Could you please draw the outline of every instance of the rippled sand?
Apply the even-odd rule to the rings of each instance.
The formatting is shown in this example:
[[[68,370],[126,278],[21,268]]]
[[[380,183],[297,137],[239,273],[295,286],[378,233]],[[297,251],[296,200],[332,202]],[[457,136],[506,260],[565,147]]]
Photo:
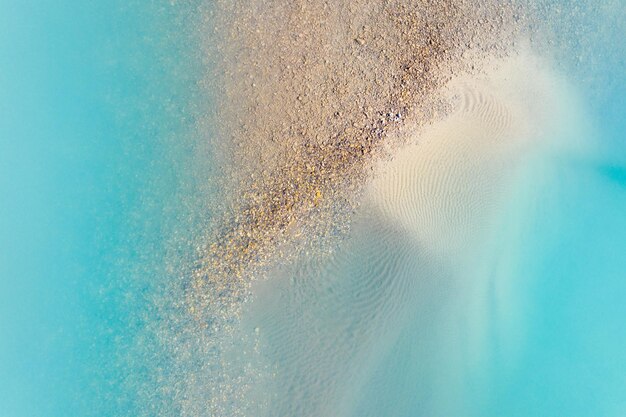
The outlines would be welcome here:
[[[306,256],[273,272],[270,280],[255,287],[256,298],[246,317],[247,325],[260,334],[260,350],[271,365],[272,372],[262,389],[274,393],[262,415],[283,416],[361,416],[394,415],[399,409],[384,403],[390,398],[407,403],[405,413],[458,413],[453,394],[444,402],[437,397],[456,387],[439,387],[427,359],[441,357],[436,342],[448,348],[455,343],[443,343],[456,320],[466,321],[461,327],[471,330],[462,342],[475,361],[480,355],[481,338],[494,313],[489,311],[489,288],[495,284],[488,275],[476,270],[485,254],[493,250],[493,238],[499,218],[506,216],[507,196],[519,189],[518,177],[535,157],[548,149],[572,147],[559,141],[568,134],[565,121],[573,116],[562,98],[558,80],[541,61],[524,51],[507,58],[485,62],[484,73],[453,78],[443,89],[455,104],[450,114],[425,129],[416,130],[409,143],[397,150],[392,160],[379,164],[363,195],[350,235],[331,256],[315,260]],[[421,375],[420,381],[405,380],[397,367],[388,374],[379,366],[390,359],[397,361],[411,360],[405,366],[424,369],[405,377]],[[414,342],[397,352],[398,341],[410,334]],[[450,370],[441,364],[459,359],[452,355],[439,361],[439,373]],[[410,388],[421,382],[430,381],[424,392]],[[415,396],[420,396],[420,407],[410,409]],[[507,300],[499,299],[494,302],[507,304]],[[427,390],[433,397],[422,397]]]
[[[511,2],[483,2],[477,6],[453,1],[422,2],[392,1],[379,3],[359,0],[345,3],[276,1],[272,2],[223,2],[213,11],[221,61],[216,76],[222,82],[221,125],[226,197],[212,244],[204,253],[197,286],[207,282],[230,293],[238,291],[236,281],[249,280],[250,266],[268,263],[303,248],[311,251],[323,240],[343,233],[374,161],[402,142],[397,130],[406,123],[425,125],[446,111],[448,103],[435,93],[456,72],[470,69],[473,57],[487,54],[506,55],[515,35],[525,28],[521,11]]]
[[[220,197],[209,204],[216,215],[203,245],[197,247],[197,261],[184,279],[159,300],[153,332],[164,352],[166,366],[157,373],[166,409],[173,415],[337,416],[350,414],[357,391],[410,315],[439,308],[436,302],[460,269],[488,240],[491,223],[528,152],[535,152],[539,130],[552,126],[552,118],[530,103],[544,103],[549,86],[535,57],[522,54],[519,42],[530,37],[533,12],[514,2],[414,1],[401,0],[336,2],[279,0],[221,1],[198,11],[207,20],[198,37],[207,41],[206,54],[214,65],[205,82],[217,98],[216,122],[219,133],[209,145],[218,153]]]

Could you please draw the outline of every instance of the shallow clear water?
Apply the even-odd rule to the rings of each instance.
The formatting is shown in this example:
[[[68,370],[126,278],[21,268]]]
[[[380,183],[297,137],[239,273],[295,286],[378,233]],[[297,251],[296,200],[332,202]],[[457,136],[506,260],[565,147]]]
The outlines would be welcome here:
[[[374,199],[361,222],[355,222],[351,236],[330,263],[289,267],[270,276],[270,281],[260,284],[248,319],[261,335],[261,351],[276,368],[275,405],[266,415],[341,415],[352,416],[479,415],[622,415],[625,353],[623,294],[626,287],[623,274],[626,228],[623,214],[626,195],[620,165],[624,149],[619,126],[613,132],[591,117],[593,103],[571,78],[551,70],[542,60],[534,70],[531,58],[525,57],[526,71],[505,73],[503,85],[491,80],[474,91],[461,90],[468,107],[455,118],[421,134],[419,145],[401,151],[382,175],[382,184],[372,190]],[[513,134],[519,115],[537,130]],[[508,110],[530,104],[530,113],[522,112],[507,122]],[[610,108],[612,98],[602,103],[603,109]]]
[[[135,355],[133,368],[123,359],[144,318],[146,295],[167,276],[162,259],[175,228],[183,231],[190,222],[189,205],[182,207],[180,195],[196,185],[193,175],[203,174],[201,165],[192,175],[180,168],[183,163],[190,167],[192,144],[186,139],[194,113],[188,110],[198,93],[188,88],[195,82],[197,63],[180,44],[189,40],[176,22],[178,10],[139,2],[0,1],[0,196],[0,416],[136,415],[147,406],[138,400],[138,388],[128,381],[146,366],[147,360]]]
[[[259,332],[261,381],[272,367],[289,365],[288,377],[299,383],[317,375],[308,393],[288,391],[280,378],[251,390],[250,397],[229,402],[259,401],[259,415],[294,415],[311,415],[320,404],[334,407],[324,415],[366,416],[503,416],[621,416],[626,414],[626,226],[626,83],[619,27],[608,27],[594,40],[598,57],[592,69],[564,67],[554,71],[571,86],[583,109],[567,122],[565,140],[590,143],[584,152],[554,150],[525,158],[519,176],[512,180],[482,236],[489,238],[467,249],[462,245],[433,257],[406,243],[404,234],[367,221],[335,266],[309,268],[305,262],[262,283],[244,321],[244,332]],[[153,299],[193,256],[194,241],[209,214],[203,211],[207,191],[202,183],[212,168],[196,130],[197,101],[211,102],[195,84],[202,70],[191,32],[180,32],[180,21],[194,14],[167,5],[115,2],[104,5],[69,2],[0,1],[0,416],[130,415],[182,415],[160,377],[168,359],[144,328],[151,327]],[[386,250],[401,260],[396,266],[376,261]],[[562,96],[563,108],[570,109],[570,96]],[[397,276],[421,277],[413,281],[397,280]],[[198,399],[212,387],[198,387]],[[372,287],[360,288],[370,274]],[[232,404],[233,408],[252,409],[256,407]],[[203,410],[201,403],[187,410]]]

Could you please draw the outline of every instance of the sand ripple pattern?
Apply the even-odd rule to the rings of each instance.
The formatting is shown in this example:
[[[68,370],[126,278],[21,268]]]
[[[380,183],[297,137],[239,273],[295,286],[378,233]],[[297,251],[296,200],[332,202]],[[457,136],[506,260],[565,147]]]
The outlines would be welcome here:
[[[513,173],[517,134],[511,105],[490,91],[489,86],[462,82],[452,86],[457,111],[443,121],[423,131],[418,142],[409,146],[397,154],[394,161],[383,169],[385,174],[375,180],[371,187],[370,196],[386,219],[397,224],[439,256],[460,253],[484,227],[503,189],[507,176]]]
[[[349,237],[332,256],[321,259],[299,259],[271,274],[272,279],[255,287],[256,298],[244,321],[259,334],[260,351],[273,370],[263,387],[273,393],[262,416],[350,416],[379,415],[358,406],[364,401],[375,405],[374,397],[382,393],[381,405],[393,394],[383,384],[372,390],[371,381],[406,380],[416,373],[385,372],[387,358],[396,350],[409,361],[422,361],[420,349],[437,349],[436,344],[419,338],[434,334],[423,330],[432,327],[430,321],[446,315],[450,305],[459,310],[472,303],[453,305],[470,291],[474,301],[489,299],[484,293],[492,285],[480,275],[469,271],[474,259],[486,250],[496,220],[503,215],[507,194],[514,185],[518,169],[530,155],[526,150],[539,140],[526,125],[537,120],[533,112],[545,112],[545,100],[529,101],[526,96],[525,80],[531,75],[515,70],[519,63],[513,60],[502,65],[495,73],[472,82],[462,79],[450,83],[448,92],[457,109],[443,120],[415,133],[415,142],[397,152],[395,158],[381,165],[365,196]],[[414,415],[415,407],[428,407],[408,401],[405,415]],[[406,363],[407,368],[428,369],[427,364]],[[515,88],[501,88],[503,79]],[[407,387],[401,399],[412,397]],[[430,388],[422,385],[420,396]],[[413,336],[406,339],[407,328]]]
[[[479,120],[484,132],[498,138],[506,136],[506,132],[510,131],[512,120],[512,116],[511,111],[507,108],[507,104],[488,90],[477,88],[466,82],[462,84],[458,87],[460,96],[457,110],[461,118],[465,116]]]
[[[327,262],[310,261],[282,269],[279,282],[272,282],[271,300],[253,313],[255,323],[260,330],[261,345],[269,345],[273,348],[265,353],[281,375],[273,381],[275,396],[266,415],[285,416],[303,416],[336,415],[352,381],[360,380],[363,369],[355,368],[355,363],[367,363],[376,357],[377,341],[390,340],[385,329],[400,328],[394,325],[405,316],[406,306],[416,293],[419,281],[411,278],[418,272],[417,258],[413,255],[420,252],[413,241],[400,230],[373,217],[367,216],[360,220],[359,233],[342,251]]]

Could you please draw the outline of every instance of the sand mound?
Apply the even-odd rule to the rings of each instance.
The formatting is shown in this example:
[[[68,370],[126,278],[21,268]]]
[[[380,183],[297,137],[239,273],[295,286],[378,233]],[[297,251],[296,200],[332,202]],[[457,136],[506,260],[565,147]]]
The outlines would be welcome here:
[[[488,291],[484,277],[476,272],[472,260],[488,248],[498,220],[504,213],[508,194],[515,191],[517,174],[539,151],[549,149],[541,144],[557,139],[543,134],[557,131],[562,119],[546,117],[546,113],[554,113],[555,90],[540,91],[553,76],[532,56],[522,53],[512,58],[487,62],[483,76],[465,76],[452,80],[444,89],[457,104],[455,112],[416,134],[414,142],[398,150],[393,160],[381,163],[365,193],[351,232],[334,255],[313,261],[309,256],[275,271],[271,280],[255,287],[256,300],[246,315],[246,324],[260,333],[260,350],[269,360],[273,374],[264,388],[273,387],[277,395],[269,400],[267,416],[374,415],[365,409],[352,415],[359,402],[361,388],[371,384],[374,372],[390,350],[413,316],[425,323],[441,314],[447,317],[458,313],[468,321],[476,311],[462,302],[439,311],[460,293]],[[480,294],[472,300],[488,300],[486,294]],[[377,387],[385,392],[384,380]],[[477,328],[475,335],[484,334]],[[547,121],[537,126],[537,120]]]
[[[549,139],[535,137],[543,130],[552,129],[549,124],[539,126],[551,110],[544,99],[546,92],[536,90],[540,83],[528,86],[528,80],[537,78],[541,72],[533,58],[522,55],[486,65],[494,67],[489,73],[472,78],[465,76],[453,80],[444,88],[455,106],[451,114],[440,122],[421,130],[415,142],[399,150],[392,163],[382,163],[380,167],[381,174],[376,177],[367,193],[366,201],[383,216],[423,243],[426,248],[444,253],[461,253],[486,225],[516,171],[517,165],[531,152],[541,147],[541,142]],[[528,97],[535,94],[531,103]]]

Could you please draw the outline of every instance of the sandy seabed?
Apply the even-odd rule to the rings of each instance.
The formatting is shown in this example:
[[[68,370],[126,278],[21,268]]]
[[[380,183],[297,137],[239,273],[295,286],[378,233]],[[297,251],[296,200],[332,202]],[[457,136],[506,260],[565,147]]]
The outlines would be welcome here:
[[[518,286],[506,273],[495,274],[484,269],[490,267],[503,233],[499,228],[507,219],[511,201],[519,200],[515,194],[534,195],[523,183],[528,171],[537,167],[536,161],[554,153],[581,152],[584,146],[575,128],[579,112],[572,89],[539,58],[524,48],[506,58],[486,59],[480,75],[458,76],[443,87],[454,106],[449,115],[425,128],[418,128],[392,158],[380,162],[364,192],[349,235],[332,255],[313,261],[309,255],[277,268],[267,281],[254,287],[255,300],[246,310],[245,323],[259,336],[259,350],[272,372],[262,390],[275,394],[267,404],[267,415],[338,416],[392,415],[373,406],[395,396],[401,402],[422,397],[413,412],[464,415],[458,389],[452,381],[463,381],[463,361],[473,365],[484,359],[487,329],[504,321],[514,334],[524,319],[514,309],[515,301],[503,289]],[[385,363],[408,361],[413,373],[384,373]],[[435,373],[445,374],[446,386],[438,386],[429,366],[438,363]],[[426,391],[415,390],[413,378],[432,382]],[[397,341],[408,336],[414,344],[398,351]]]
[[[458,294],[479,294],[494,282],[485,282],[480,271],[494,244],[497,225],[528,164],[543,152],[579,146],[561,141],[577,111],[572,92],[531,49],[535,13],[514,2],[402,1],[302,2],[285,1],[220,2],[204,11],[208,25],[199,32],[207,41],[206,54],[219,63],[205,82],[218,96],[216,149],[223,193],[212,206],[217,215],[187,282],[175,308],[167,311],[160,334],[172,367],[162,378],[171,380],[168,407],[188,416],[304,416],[383,415],[360,409],[365,392],[392,390],[383,387],[391,376],[377,373],[379,364],[394,356],[393,347],[401,332],[427,333],[430,341],[402,354],[429,353],[451,323],[461,316],[474,331],[467,343],[480,358],[482,329],[493,313]],[[439,413],[434,404],[445,403],[434,398],[420,409]],[[441,323],[440,333],[432,335],[431,323]],[[417,360],[417,371],[432,372]]]

